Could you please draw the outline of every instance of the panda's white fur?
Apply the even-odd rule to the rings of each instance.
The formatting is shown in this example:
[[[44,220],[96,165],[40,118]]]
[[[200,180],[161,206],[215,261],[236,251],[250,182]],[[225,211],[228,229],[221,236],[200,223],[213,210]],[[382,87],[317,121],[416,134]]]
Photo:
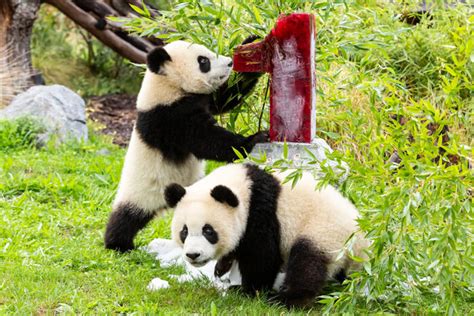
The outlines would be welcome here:
[[[165,76],[147,69],[137,99],[137,109],[143,111],[149,110],[159,105],[169,105],[183,97],[187,93],[211,93],[224,83],[229,77],[231,70],[227,65],[231,62],[231,58],[217,55],[201,45],[193,44],[183,41],[175,41],[165,46],[167,53],[173,58],[173,63],[164,65],[162,72]],[[164,159],[162,153],[144,143],[139,137],[135,128],[131,137],[122,172],[121,179],[115,201],[116,206],[124,201],[133,203],[143,210],[153,212],[165,206],[163,191],[166,185],[173,182],[189,185],[203,176],[203,163],[192,155],[177,169],[175,163]],[[200,72],[191,62],[195,62],[195,56],[207,56],[211,63],[211,70],[207,73]]]
[[[238,105],[241,97],[250,91],[257,81],[258,77],[251,77],[249,86],[244,88],[239,84],[229,88],[226,83],[232,68],[231,58],[216,54],[203,46],[182,41],[176,41],[155,49],[148,54],[147,68],[137,100],[138,117],[132,133],[111,215],[106,229],[105,240],[106,247],[123,251],[133,249],[133,239],[137,232],[149,222],[156,213],[166,208],[163,192],[166,185],[176,182],[187,186],[203,176],[203,159],[211,159],[230,162],[236,158],[231,147],[242,148],[249,152],[255,143],[264,141],[261,133],[246,137],[231,133],[216,125],[211,114],[230,109]],[[232,99],[231,103],[219,99],[220,94]]]
[[[142,210],[149,212],[153,212],[165,208],[166,204],[163,195],[164,187],[172,182],[181,183],[184,185],[190,185],[203,176],[203,162],[192,155],[177,168],[174,162],[164,159],[161,152],[151,148],[141,140],[134,130],[131,137],[128,150],[126,156],[116,197],[114,203],[115,208],[125,201],[132,203]]]
[[[308,173],[303,173],[303,177],[299,180],[293,189],[290,182],[283,185],[278,201],[278,209],[277,214],[281,231],[284,232],[281,237],[281,249],[284,260],[288,258],[290,250],[295,241],[303,236],[312,241],[331,258],[328,268],[328,275],[333,276],[342,269],[350,271],[354,263],[345,256],[339,260],[335,260],[349,237],[358,230],[356,219],[360,216],[354,205],[333,187],[329,185],[319,190],[315,190],[317,183],[313,176]],[[363,257],[363,249],[367,244],[360,234],[353,250],[356,255]],[[290,172],[274,174],[282,182]]]
[[[137,109],[144,111],[154,108],[157,104],[164,105],[169,105],[181,98],[188,93],[208,94],[211,93],[224,84],[230,75],[231,69],[228,65],[233,60],[229,57],[218,55],[201,45],[182,41],[175,41],[165,46],[165,50],[172,57],[172,63],[164,64],[159,73],[156,73],[149,69],[147,69],[137,100]],[[210,71],[205,73],[201,72],[196,64],[196,56],[203,56],[209,59],[211,66]]]
[[[246,175],[244,168],[239,164],[232,164],[217,169],[194,184],[186,188],[186,193],[176,208],[172,224],[172,238],[183,246],[183,258],[191,263],[203,265],[210,260],[219,258],[236,248],[245,229],[247,222],[249,204],[251,191],[250,190],[251,182]],[[235,208],[217,201],[210,194],[211,190],[218,185],[224,185],[230,188],[239,197],[239,205]],[[211,223],[219,233],[219,241],[215,247],[209,247],[209,242],[201,235],[201,229],[207,223]],[[179,234],[183,226],[183,222],[187,224],[193,238],[193,242],[184,244],[180,241]],[[187,253],[201,253],[200,260],[194,261],[185,255]]]
[[[268,245],[260,239],[275,232],[267,232],[267,218],[262,220],[256,227],[250,228],[248,220],[251,213],[260,212],[268,205],[271,209],[272,189],[266,192],[265,187],[275,179],[279,187],[277,194],[272,196],[277,200],[275,213],[279,228],[279,255],[281,262],[263,264],[262,271],[253,271],[251,266],[249,273],[255,273],[253,277],[258,279],[269,270],[274,269],[273,264],[278,264],[278,270],[294,269],[303,269],[310,280],[314,270],[324,270],[319,277],[321,283],[330,278],[337,277],[359,267],[346,253],[336,261],[350,235],[356,233],[356,239],[352,249],[355,256],[364,257],[363,249],[367,246],[367,242],[359,232],[356,220],[359,214],[354,205],[330,185],[316,191],[317,182],[311,174],[304,173],[293,189],[291,182],[281,184],[290,171],[265,176],[263,170],[256,171],[255,166],[243,165],[228,165],[215,170],[209,175],[183,190],[173,198],[173,185],[166,189],[166,195],[170,204],[177,204],[172,224],[172,238],[183,246],[183,258],[198,267],[212,259],[222,259],[228,256],[237,259],[242,273],[244,290],[250,292],[269,285],[264,282],[247,279],[241,265],[238,252],[245,253],[244,257],[251,253],[259,257],[259,248],[263,252],[267,251]],[[301,282],[301,288],[309,287],[305,280],[300,280],[295,271],[287,271],[287,278],[293,278],[298,280],[285,280],[284,288],[279,294],[279,300],[288,305],[306,305],[321,290],[322,284],[314,284],[314,293],[299,291],[298,287]],[[301,250],[302,260],[309,260],[304,268],[297,267],[294,261],[288,266],[294,247]],[[212,245],[203,234],[203,228],[206,224],[211,226],[219,240]],[[219,185],[229,189],[231,193],[225,193],[221,196],[210,193]],[[269,258],[263,257],[251,259],[246,258],[248,265],[258,265]],[[239,202],[236,207],[225,202],[233,193]],[[187,229],[187,236],[183,242],[180,236],[185,224]],[[253,236],[249,243],[243,245],[242,240],[247,236]],[[253,252],[241,247],[256,247]],[[310,260],[305,257],[305,250],[309,252]],[[264,216],[272,217],[271,212]],[[268,226],[272,220],[268,217]],[[256,186],[254,181],[261,182]],[[265,282],[274,281],[270,279]]]

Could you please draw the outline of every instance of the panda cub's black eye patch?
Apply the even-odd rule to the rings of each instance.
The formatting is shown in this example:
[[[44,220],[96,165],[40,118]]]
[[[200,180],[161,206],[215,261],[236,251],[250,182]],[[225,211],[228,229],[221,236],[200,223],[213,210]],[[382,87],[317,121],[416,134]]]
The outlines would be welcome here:
[[[183,243],[184,243],[188,235],[188,229],[186,225],[185,224],[180,232],[180,238],[182,242]]]
[[[218,235],[217,233],[211,225],[207,224],[203,226],[202,231],[203,236],[212,244],[216,244],[218,240]]]
[[[210,71],[211,67],[209,58],[208,58],[204,56],[198,56],[197,60],[199,64],[199,69],[200,67],[201,72],[206,73]]]

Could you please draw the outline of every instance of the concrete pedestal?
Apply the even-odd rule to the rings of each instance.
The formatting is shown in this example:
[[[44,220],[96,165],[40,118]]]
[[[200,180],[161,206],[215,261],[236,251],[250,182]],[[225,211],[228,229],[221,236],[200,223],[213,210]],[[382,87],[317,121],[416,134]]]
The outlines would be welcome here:
[[[292,166],[305,169],[310,170],[318,177],[324,175],[319,163],[327,159],[327,164],[333,169],[334,173],[340,176],[340,184],[347,178],[350,169],[346,163],[329,160],[326,155],[326,152],[332,153],[332,150],[328,144],[322,138],[316,138],[310,143],[286,143],[288,148],[288,160],[292,160]],[[271,165],[276,161],[282,159],[284,155],[284,143],[280,142],[274,142],[272,143],[265,143],[257,144],[251,153],[252,156],[259,158],[265,153],[266,155],[266,162],[262,163],[265,165]],[[306,151],[310,151],[314,156],[314,157],[310,154]]]

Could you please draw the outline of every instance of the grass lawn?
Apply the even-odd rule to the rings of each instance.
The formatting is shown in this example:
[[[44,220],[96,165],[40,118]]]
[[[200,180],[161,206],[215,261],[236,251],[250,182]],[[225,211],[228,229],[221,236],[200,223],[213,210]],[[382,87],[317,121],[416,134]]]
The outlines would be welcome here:
[[[14,148],[2,149],[0,155],[0,272],[0,314],[52,314],[56,311],[99,314],[108,313],[141,313],[183,314],[196,313],[211,314],[216,312],[226,314],[239,312],[247,314],[282,313],[283,309],[268,306],[263,300],[246,298],[234,293],[224,297],[204,281],[182,285],[169,279],[168,275],[184,272],[179,268],[162,269],[152,256],[138,249],[124,256],[103,248],[103,233],[119,177],[125,151],[113,145],[106,139],[94,137],[90,142],[42,149]],[[169,238],[171,214],[166,215],[154,221],[138,236],[137,245],[145,245],[155,237]],[[171,288],[156,292],[146,291],[147,283],[154,277],[170,280]]]

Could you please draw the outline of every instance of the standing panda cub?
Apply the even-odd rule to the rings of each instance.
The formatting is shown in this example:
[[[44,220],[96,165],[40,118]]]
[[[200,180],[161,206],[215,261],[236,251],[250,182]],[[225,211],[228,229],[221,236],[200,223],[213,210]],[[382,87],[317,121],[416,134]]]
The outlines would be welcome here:
[[[267,141],[268,133],[262,132],[246,137],[232,133],[217,125],[212,115],[228,111],[242,103],[242,98],[251,91],[259,79],[257,74],[239,74],[237,82],[230,86],[228,80],[232,67],[232,58],[217,55],[203,46],[182,41],[175,41],[163,47],[156,48],[147,55],[147,68],[137,100],[138,115],[131,137],[123,168],[118,190],[105,234],[105,244],[107,248],[125,251],[132,249],[134,237],[154,216],[157,212],[167,207],[163,194],[165,186],[174,182],[184,185],[190,185],[203,176],[202,159],[231,162],[237,158],[232,148],[250,152],[256,143]]]
[[[176,208],[172,224],[172,238],[182,246],[184,259],[195,266],[201,266],[213,259],[225,261],[232,257],[237,261],[242,277],[242,290],[250,295],[258,291],[271,289],[277,275],[281,271],[286,272],[284,282],[274,299],[288,306],[306,306],[312,303],[328,280],[332,278],[343,280],[348,272],[358,267],[347,253],[337,259],[349,237],[358,230],[356,220],[358,213],[356,207],[331,186],[315,191],[317,183],[310,174],[305,174],[293,189],[290,183],[282,184],[286,174],[272,175],[253,165],[236,164],[222,167],[190,186],[185,188],[178,184],[170,184],[165,191],[165,197],[169,205]],[[367,241],[361,236],[357,235],[353,248],[354,254],[363,258],[363,250],[367,245]]]

